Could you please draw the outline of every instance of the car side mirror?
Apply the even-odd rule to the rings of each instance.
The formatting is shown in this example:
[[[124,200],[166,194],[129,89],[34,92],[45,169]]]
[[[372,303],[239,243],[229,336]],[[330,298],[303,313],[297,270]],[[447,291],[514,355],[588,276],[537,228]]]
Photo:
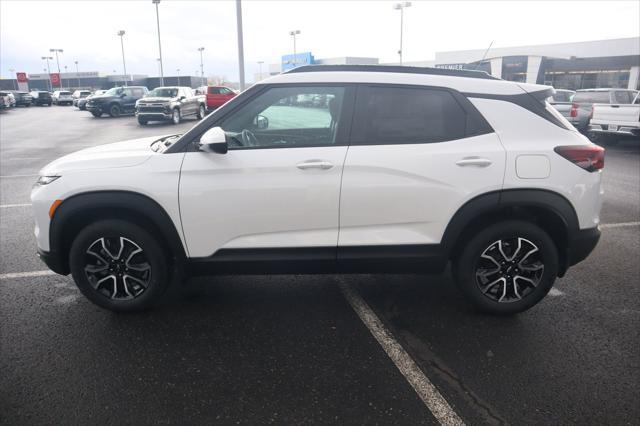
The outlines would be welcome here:
[[[263,130],[267,129],[269,125],[269,121],[268,118],[262,115],[257,115],[255,119],[254,120],[254,127],[259,130]]]
[[[121,93],[120,96],[122,98],[123,98],[127,95],[125,93]]]
[[[219,127],[213,127],[205,132],[200,138],[200,142],[199,147],[201,151],[208,152],[213,152],[221,154],[226,154],[228,151],[228,147],[224,130]]]
[[[182,101],[186,99],[186,96],[180,96],[179,100]]]

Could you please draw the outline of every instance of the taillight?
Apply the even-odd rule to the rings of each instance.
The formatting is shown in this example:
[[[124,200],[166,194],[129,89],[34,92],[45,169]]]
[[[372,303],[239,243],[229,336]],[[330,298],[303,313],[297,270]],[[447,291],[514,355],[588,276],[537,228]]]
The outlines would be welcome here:
[[[573,103],[571,107],[570,113],[570,117],[574,118],[578,116],[577,115],[578,104],[574,103]]]
[[[594,145],[559,146],[554,148],[554,151],[563,157],[585,170],[591,172],[603,169],[604,167],[605,149],[600,146],[592,144]]]

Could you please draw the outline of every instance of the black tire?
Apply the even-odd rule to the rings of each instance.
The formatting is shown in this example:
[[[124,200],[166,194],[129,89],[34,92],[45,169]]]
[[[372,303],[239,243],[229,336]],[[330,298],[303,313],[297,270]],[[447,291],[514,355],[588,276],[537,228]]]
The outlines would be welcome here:
[[[167,252],[158,240],[148,230],[127,221],[115,220],[103,220],[89,225],[80,232],[72,243],[70,251],[70,267],[73,278],[81,292],[91,301],[100,307],[119,312],[130,312],[148,309],[158,302],[169,285],[170,281]],[[108,265],[104,271],[97,272],[87,271],[86,267],[103,268],[100,258]],[[140,280],[127,279],[127,274],[136,275]],[[117,257],[109,256],[109,252],[117,253]],[[135,271],[128,268],[134,265],[138,267]],[[142,250],[136,254],[130,254],[138,249]],[[110,247],[109,251],[104,251],[103,247]],[[124,249],[118,248],[121,242]],[[98,256],[93,255],[88,252],[96,253]],[[139,272],[141,267],[145,272]],[[147,286],[141,285],[146,282]],[[95,287],[93,283],[98,283]]]
[[[109,107],[109,115],[114,118],[120,116],[121,112],[120,106],[116,104],[114,104]]]
[[[500,315],[510,315],[522,312],[532,307],[545,297],[551,288],[557,276],[559,264],[558,249],[549,235],[543,230],[532,223],[516,220],[510,220],[497,223],[479,231],[468,242],[464,242],[464,248],[453,263],[454,276],[459,287],[466,298],[479,310],[488,313]],[[513,261],[501,262],[506,258],[499,253],[505,253],[508,257],[513,254]],[[534,247],[538,250],[525,257],[522,253],[529,253]],[[486,273],[495,269],[500,270],[494,274]],[[516,252],[517,244],[521,244],[520,252]],[[534,287],[528,280],[538,283]]]
[[[179,124],[181,121],[181,112],[179,108],[174,108],[172,112],[172,114],[171,123],[175,125]]]
[[[143,126],[148,124],[148,123],[147,119],[146,119],[139,117],[138,116],[137,120],[140,125],[144,125]]]
[[[91,113],[94,117],[98,118],[102,116],[102,113],[97,111],[92,111]]]
[[[206,109],[204,105],[200,105],[198,109],[198,111],[196,115],[197,119],[203,119],[206,114]]]

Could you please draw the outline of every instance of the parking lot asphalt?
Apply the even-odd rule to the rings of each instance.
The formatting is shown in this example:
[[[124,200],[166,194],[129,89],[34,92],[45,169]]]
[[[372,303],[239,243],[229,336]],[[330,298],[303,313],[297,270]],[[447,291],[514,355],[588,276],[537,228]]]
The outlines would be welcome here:
[[[200,277],[171,290],[164,304],[152,311],[130,315],[115,314],[97,308],[82,297],[69,277],[38,274],[47,268],[36,258],[29,192],[39,169],[51,160],[81,148],[138,137],[184,132],[196,122],[191,119],[177,126],[161,123],[140,127],[133,117],[95,118],[72,107],[25,107],[0,114],[0,424],[174,423],[263,424],[320,423],[435,424],[436,419],[340,291],[348,287],[362,297],[381,322],[466,424],[640,424],[640,190],[640,143],[625,142],[607,149],[602,238],[594,253],[557,282],[549,296],[530,311],[507,319],[477,314],[463,301],[448,272],[442,275],[364,275]]]

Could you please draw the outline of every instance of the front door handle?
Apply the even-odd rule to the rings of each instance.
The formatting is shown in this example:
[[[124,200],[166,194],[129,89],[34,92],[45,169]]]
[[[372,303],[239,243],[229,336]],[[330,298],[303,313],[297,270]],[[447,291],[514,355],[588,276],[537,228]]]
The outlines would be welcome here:
[[[456,162],[456,165],[461,166],[468,166],[487,167],[491,165],[492,161],[486,158],[474,157],[466,157]]]
[[[333,168],[333,164],[327,161],[321,160],[307,160],[309,161],[302,162],[298,164],[297,163],[297,168],[304,170],[309,169],[320,169],[325,170]]]

